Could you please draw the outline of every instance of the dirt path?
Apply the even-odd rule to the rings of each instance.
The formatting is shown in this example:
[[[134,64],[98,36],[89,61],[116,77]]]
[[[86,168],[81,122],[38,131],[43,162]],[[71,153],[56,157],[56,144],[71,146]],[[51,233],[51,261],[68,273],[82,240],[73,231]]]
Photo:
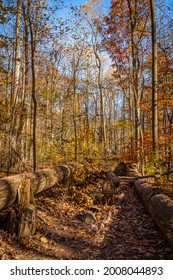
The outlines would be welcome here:
[[[168,259],[171,252],[171,249],[149,216],[137,197],[133,187],[130,187],[127,181],[122,181],[120,186],[117,191],[118,194],[124,193],[124,200],[122,204],[109,206],[98,203],[95,207],[96,212],[94,214],[98,220],[93,224],[88,224],[81,221],[76,216],[91,207],[92,201],[100,192],[103,182],[101,179],[93,184],[89,184],[86,188],[85,198],[89,200],[84,204],[77,204],[70,200],[66,190],[59,187],[52,188],[44,192],[37,197],[36,202],[38,209],[38,213],[39,221],[36,235],[27,239],[23,240],[19,243],[14,237],[10,236],[1,229],[0,232],[0,259],[117,259],[121,260],[140,259]]]
[[[127,260],[132,259],[167,259],[169,254],[170,250],[169,246],[159,231],[139,200],[132,186],[130,189],[124,182],[121,187],[125,195],[125,200],[117,216],[115,216],[103,244],[101,249],[97,258],[104,259],[123,259]]]

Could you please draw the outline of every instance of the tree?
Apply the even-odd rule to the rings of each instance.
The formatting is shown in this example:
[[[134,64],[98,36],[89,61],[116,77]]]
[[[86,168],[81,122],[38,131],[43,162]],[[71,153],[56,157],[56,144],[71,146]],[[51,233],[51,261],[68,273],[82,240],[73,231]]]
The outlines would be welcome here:
[[[79,160],[89,157],[101,157],[113,153],[117,158],[139,162],[141,167],[146,166],[146,170],[151,166],[155,169],[153,151],[159,149],[158,158],[161,168],[170,170],[172,162],[172,146],[173,140],[172,125],[173,121],[172,100],[172,30],[171,19],[164,14],[166,10],[162,3],[153,13],[157,19],[157,42],[155,37],[153,41],[157,50],[157,64],[154,69],[154,53],[151,42],[151,24],[150,17],[151,13],[149,0],[127,0],[123,1],[113,0],[109,13],[103,21],[102,0],[91,0],[78,9],[71,6],[72,12],[67,20],[60,18],[56,10],[62,1],[32,0],[3,0],[2,5],[3,13],[0,17],[3,27],[0,39],[1,56],[0,73],[1,83],[0,106],[0,168],[7,173],[18,172],[39,168],[56,164],[60,161]],[[112,67],[108,58],[108,53],[112,59]],[[158,123],[152,124],[152,120],[158,120]],[[155,126],[157,132],[151,133]],[[110,152],[104,153],[108,148]]]
[[[12,83],[10,99],[10,116],[11,118],[10,123],[10,127],[9,140],[8,138],[9,144],[8,159],[7,174],[9,174],[10,169],[12,166],[13,151],[14,152],[16,153],[17,138],[16,137],[16,123],[18,106],[17,105],[19,98],[19,88],[20,82],[19,84],[21,61],[21,25],[22,5],[22,1],[18,0],[16,4],[17,4],[16,18],[15,29],[15,33],[14,54],[14,63]]]
[[[143,90],[142,88],[145,75],[144,65],[147,51],[146,48],[148,36],[148,28],[147,24],[148,20],[149,8],[148,1],[135,0],[131,1],[127,0],[122,2],[118,0],[112,1],[112,3],[109,15],[105,17],[105,23],[102,28],[103,42],[111,55],[115,69],[115,77],[120,80],[122,91],[125,95],[125,97],[131,99],[130,107],[133,108],[131,114],[133,122],[134,122],[135,142],[133,146],[135,145],[138,159],[142,158],[143,150],[143,135],[141,121],[141,113],[140,106],[143,96]],[[123,89],[123,81],[128,81],[128,91]],[[132,96],[128,97],[129,93]]]
[[[99,90],[100,100],[100,141],[102,144],[105,151],[106,148],[106,124],[105,120],[104,103],[103,82],[103,61],[101,53],[101,48],[100,44],[101,40],[99,30],[99,25],[102,17],[101,8],[102,1],[99,0],[97,1],[90,0],[88,3],[81,7],[80,14],[81,17],[84,18],[88,25],[90,34],[91,34],[91,40],[93,51],[93,53],[95,57],[95,62],[97,69],[97,81]]]
[[[33,167],[34,171],[36,171],[37,165],[36,143],[36,135],[37,115],[37,108],[36,89],[36,82],[35,63],[36,44],[38,37],[37,39],[38,33],[38,6],[31,6],[31,1],[29,0],[28,3],[28,19],[30,32],[31,46],[31,59],[32,79],[32,97],[34,109],[33,116]],[[31,14],[31,7],[33,11],[35,7],[35,12],[33,15],[33,12]]]
[[[157,99],[157,49],[156,30],[156,26],[155,7],[154,0],[150,0],[151,21],[152,31],[152,132],[153,150],[155,154],[156,154],[158,147],[158,118]]]

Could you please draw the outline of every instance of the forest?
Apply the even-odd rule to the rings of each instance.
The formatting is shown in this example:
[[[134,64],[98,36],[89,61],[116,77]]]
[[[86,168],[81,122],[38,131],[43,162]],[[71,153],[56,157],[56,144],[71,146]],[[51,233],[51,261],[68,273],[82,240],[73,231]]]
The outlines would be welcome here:
[[[156,212],[158,203],[162,208],[162,202],[166,201],[165,197],[158,198],[161,191],[170,197],[171,210],[162,210],[169,215],[173,215],[173,189],[172,185],[173,171],[173,2],[157,0],[99,0],[77,1],[78,5],[62,0],[0,0],[0,179],[0,208],[3,213],[0,217],[0,235],[11,244],[7,253],[0,252],[0,259],[18,258],[25,259],[24,255],[31,259],[76,258],[90,258],[93,243],[87,239],[89,235],[94,236],[97,226],[98,234],[94,244],[96,251],[92,258],[113,258],[128,259],[132,258],[159,259],[170,257],[173,245],[173,235],[166,241],[156,229],[151,217],[166,237],[170,235],[172,224],[167,227],[166,220],[161,226]],[[13,205],[18,194],[18,203],[24,207],[28,198],[23,199],[19,196],[30,189],[30,182],[32,191],[29,195],[29,203],[35,205],[33,195],[37,194],[38,220],[36,241],[25,238],[21,241],[26,251],[19,247],[15,257],[13,245],[18,242],[13,236],[2,230],[4,221],[4,209],[7,209],[6,218],[11,223],[14,213],[9,214],[8,207]],[[106,229],[107,225],[113,222],[113,216],[118,214],[124,201],[124,196],[127,201],[119,218],[120,225],[117,230],[128,228],[130,241],[133,230],[129,225],[135,221],[142,230],[138,235],[146,237],[146,248],[142,244],[136,255],[137,242],[134,236],[134,245],[127,256],[122,243],[117,252],[111,252],[111,257],[108,252],[112,244],[107,240],[116,233]],[[101,225],[94,226],[84,232],[81,225],[78,242],[72,235],[77,235],[73,223],[67,231],[67,224],[73,214],[87,209],[91,210],[88,214],[94,223],[98,220]],[[59,237],[64,229],[69,235],[62,234],[61,240],[70,246],[62,256],[54,248],[53,242],[57,244],[55,225],[56,221],[54,214],[55,208],[60,214],[62,228],[58,230]],[[132,177],[134,187],[150,215],[146,214],[142,205],[136,198],[132,189]],[[72,238],[83,253],[82,257],[73,253]],[[46,252],[43,257],[38,251],[33,254],[32,242],[42,251]],[[77,228],[84,217],[73,221]],[[128,215],[129,208],[133,213],[133,222]],[[23,182],[21,174],[28,174]],[[14,189],[10,192],[6,189],[7,185]],[[60,203],[56,203],[56,198],[60,196]],[[35,215],[34,205],[30,211]],[[15,233],[14,227],[7,230]],[[139,182],[146,178],[145,184]],[[48,254],[46,248],[47,242],[49,246]],[[28,219],[28,207],[25,213]],[[146,233],[150,227],[150,236]],[[146,218],[148,223],[143,228]],[[97,194],[99,190],[101,199]],[[85,243],[81,245],[84,237]],[[155,190],[155,184],[159,189]],[[30,251],[28,256],[27,247]],[[155,243],[150,242],[154,239]]]
[[[101,159],[107,157],[113,156],[117,159],[137,162],[142,173],[152,172],[156,169],[167,171],[171,170],[173,137],[172,133],[173,123],[172,63],[173,55],[173,28],[172,24],[173,12],[172,8],[163,2],[156,1],[156,7],[153,7],[153,21],[151,17],[150,0],[140,1],[112,1],[108,15],[103,13],[102,1],[90,1],[85,5],[78,7],[70,6],[68,17],[60,17],[58,13],[63,7],[63,1],[1,1],[1,75],[0,118],[1,123],[0,136],[0,171],[8,175],[14,172],[21,172],[53,165],[59,162],[80,161],[88,157]]]

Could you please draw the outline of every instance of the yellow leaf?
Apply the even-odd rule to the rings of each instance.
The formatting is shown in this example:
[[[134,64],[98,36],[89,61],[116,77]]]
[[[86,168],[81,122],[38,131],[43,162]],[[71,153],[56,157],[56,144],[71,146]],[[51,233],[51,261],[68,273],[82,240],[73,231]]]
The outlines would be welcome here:
[[[41,237],[41,242],[45,244],[49,242],[48,241],[46,237]]]
[[[157,251],[154,249],[149,249],[149,252],[154,253]]]

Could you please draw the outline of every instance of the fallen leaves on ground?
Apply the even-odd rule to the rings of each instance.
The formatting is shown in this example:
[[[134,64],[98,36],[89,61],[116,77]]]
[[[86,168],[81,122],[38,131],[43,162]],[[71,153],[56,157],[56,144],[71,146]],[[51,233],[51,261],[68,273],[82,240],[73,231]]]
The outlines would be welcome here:
[[[101,201],[102,199],[102,189],[104,180],[93,174],[83,185],[79,185],[75,190],[79,189],[84,198],[80,204],[78,200],[72,200],[67,188],[61,186],[57,186],[47,190],[40,194],[36,198],[36,203],[38,211],[38,216],[37,233],[29,238],[19,241],[15,237],[11,236],[0,228],[0,259],[40,259],[44,260],[53,259],[116,259],[122,260],[157,259],[167,259],[171,253],[171,249],[139,200],[132,186],[129,185],[127,180],[121,182],[120,186],[117,190],[117,194],[125,193],[124,199],[121,205],[103,205]],[[88,224],[81,221],[77,218],[78,214],[91,209],[95,212],[96,222],[92,224]],[[95,173],[100,172],[99,167],[94,166]],[[96,196],[98,198],[96,206],[94,203]],[[102,167],[101,171],[106,169]]]

